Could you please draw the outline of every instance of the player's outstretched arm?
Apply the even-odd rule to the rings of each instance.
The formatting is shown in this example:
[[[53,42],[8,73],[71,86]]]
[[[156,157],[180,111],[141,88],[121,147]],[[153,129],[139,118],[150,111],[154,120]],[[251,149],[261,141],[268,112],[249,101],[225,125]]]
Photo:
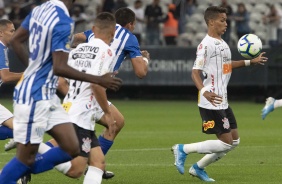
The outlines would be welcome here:
[[[259,56],[255,58],[250,60],[246,60],[232,61],[232,67],[233,69],[247,66],[252,65],[261,64],[259,65],[264,65],[264,62],[265,64],[268,60],[268,58],[264,56],[265,52],[262,52]]]
[[[10,43],[13,48],[14,51],[22,63],[26,66],[28,66],[28,54],[27,45],[26,43],[29,37],[29,33],[28,30],[24,29],[23,27],[19,27],[16,31],[11,40]]]
[[[98,84],[106,88],[116,91],[119,89],[122,83],[122,80],[118,78],[114,77],[114,73],[109,73],[102,76],[96,76],[84,73],[77,70],[71,67],[67,64],[68,57],[68,53],[66,53],[61,51],[57,51],[52,53],[53,59],[53,71],[55,75],[71,79],[89,82],[92,83]]]

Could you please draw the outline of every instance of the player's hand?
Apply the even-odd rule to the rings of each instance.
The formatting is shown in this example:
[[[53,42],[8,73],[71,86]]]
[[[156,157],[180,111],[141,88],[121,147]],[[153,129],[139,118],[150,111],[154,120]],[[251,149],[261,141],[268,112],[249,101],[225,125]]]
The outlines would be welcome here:
[[[111,72],[113,73],[108,73],[101,76],[101,80],[99,84],[100,85],[108,89],[110,89],[114,91],[116,91],[120,88],[122,84],[122,80],[120,78],[116,78],[115,76],[117,73],[115,72]]]
[[[255,58],[250,61],[252,65],[253,64],[256,65],[257,64],[264,65],[265,62],[267,62],[268,58],[262,55],[266,54],[264,53],[266,52],[262,52],[259,56]]]
[[[141,51],[142,56],[148,59],[149,61],[150,59],[150,55],[148,51],[146,50],[142,50],[144,51]]]
[[[112,113],[106,113],[104,114],[105,122],[107,125],[109,131],[109,135],[110,137],[114,136],[117,129],[116,121],[114,119],[111,114]]]
[[[222,97],[212,92],[206,91],[203,93],[203,95],[212,105],[216,107],[218,105],[222,103]]]

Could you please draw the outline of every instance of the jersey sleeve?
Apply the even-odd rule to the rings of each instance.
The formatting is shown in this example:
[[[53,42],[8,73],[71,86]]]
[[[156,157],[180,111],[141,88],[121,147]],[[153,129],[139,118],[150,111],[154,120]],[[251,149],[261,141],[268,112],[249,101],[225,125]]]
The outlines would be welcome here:
[[[29,25],[31,14],[30,12],[26,18],[25,18],[21,24],[21,25],[24,29],[29,30]]]
[[[126,52],[128,53],[130,58],[134,58],[142,56],[139,45],[138,41],[135,35],[131,35],[130,38],[126,44],[125,47]]]
[[[52,39],[52,45],[51,50],[52,52],[56,51],[60,51],[69,52],[70,50],[70,46],[72,34],[72,28],[73,24],[71,23],[65,23],[61,24],[58,24],[54,27]]]
[[[9,69],[9,68],[6,61],[7,61],[7,60],[4,49],[2,48],[1,47],[0,54],[0,70],[5,69]]]
[[[203,70],[204,67],[206,63],[207,58],[209,53],[208,52],[208,46],[202,43],[200,44],[199,44],[197,48],[196,59],[194,62],[193,69]]]
[[[84,35],[86,36],[86,42],[89,42],[89,40],[93,35],[94,37],[94,32],[93,34],[92,30],[86,30],[88,31],[84,31]]]

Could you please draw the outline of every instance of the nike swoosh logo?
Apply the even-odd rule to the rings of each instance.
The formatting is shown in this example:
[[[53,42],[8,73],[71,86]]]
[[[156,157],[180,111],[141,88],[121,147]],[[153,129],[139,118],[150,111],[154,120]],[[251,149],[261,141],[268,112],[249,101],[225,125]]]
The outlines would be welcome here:
[[[242,43],[244,44],[240,43],[240,46],[242,46],[246,44],[248,43]]]

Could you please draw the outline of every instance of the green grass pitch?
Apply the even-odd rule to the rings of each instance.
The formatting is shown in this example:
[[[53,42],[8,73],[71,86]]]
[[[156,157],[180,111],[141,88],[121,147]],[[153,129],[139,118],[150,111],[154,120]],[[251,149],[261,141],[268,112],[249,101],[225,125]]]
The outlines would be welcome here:
[[[116,176],[112,179],[103,181],[104,184],[172,184],[203,183],[196,178],[191,177],[188,173],[189,167],[204,155],[192,154],[187,157],[185,168],[187,172],[183,175],[179,174],[173,164],[174,160],[173,156],[170,150],[171,146],[176,143],[189,143],[201,141],[208,139],[215,139],[215,135],[206,135],[201,132],[201,122],[197,106],[196,101],[114,101],[113,102],[125,116],[126,125],[117,138],[112,148],[109,152],[106,158],[107,164],[107,170],[115,172]],[[221,160],[213,164],[206,168],[209,176],[215,179],[216,183],[225,184],[277,184],[282,182],[282,122],[281,109],[277,109],[272,113],[263,121],[260,116],[261,110],[264,104],[257,104],[250,102],[230,102],[238,122],[240,138],[240,145]],[[37,175],[33,175],[31,184],[83,184],[83,177],[79,179],[70,179],[55,170],[53,170]],[[14,156],[15,150],[5,153],[3,146],[8,141],[0,141],[0,147],[2,150],[0,153],[0,168]],[[12,108],[11,100],[6,100],[0,99],[1,103],[10,109]],[[101,133],[101,126],[97,125],[97,131]],[[48,135],[44,138],[48,140]]]

